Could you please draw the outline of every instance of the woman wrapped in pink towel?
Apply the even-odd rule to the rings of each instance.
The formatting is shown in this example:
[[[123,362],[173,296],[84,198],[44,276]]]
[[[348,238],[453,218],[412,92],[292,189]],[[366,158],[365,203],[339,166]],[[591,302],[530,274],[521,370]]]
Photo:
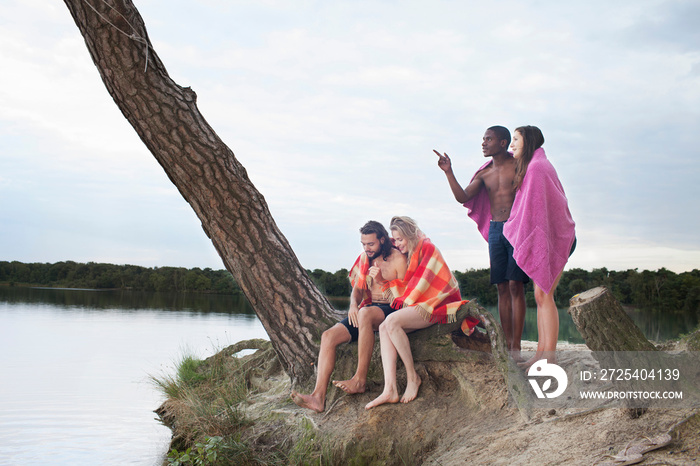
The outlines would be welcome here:
[[[544,137],[540,129],[534,126],[523,126],[515,129],[510,147],[517,161],[514,187],[516,194],[510,216],[504,227],[503,233],[514,248],[513,256],[519,267],[533,280],[537,307],[538,344],[535,356],[523,364],[528,367],[542,358],[555,363],[555,352],[559,330],[558,310],[554,300],[554,293],[566,263],[576,244],[575,225],[568,207],[568,202],[556,171],[547,158],[543,149]]]

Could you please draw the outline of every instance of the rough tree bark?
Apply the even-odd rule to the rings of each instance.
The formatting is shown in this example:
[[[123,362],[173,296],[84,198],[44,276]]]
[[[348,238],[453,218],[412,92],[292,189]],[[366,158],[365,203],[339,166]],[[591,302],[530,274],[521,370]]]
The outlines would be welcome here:
[[[64,0],[85,40],[89,52],[108,91],[123,114],[158,161],[187,202],[191,205],[227,268],[237,280],[261,321],[285,369],[294,383],[308,380],[312,375],[321,332],[334,321],[334,309],[306,274],[287,241],[276,225],[262,196],[250,181],[244,168],[205,120],[198,110],[194,91],[180,86],[170,78],[163,64],[151,46],[142,18],[130,0]]]
[[[606,287],[596,287],[571,298],[570,303],[569,313],[587,345],[593,351],[654,351],[657,349],[646,338],[641,331],[624,311],[621,305]]]

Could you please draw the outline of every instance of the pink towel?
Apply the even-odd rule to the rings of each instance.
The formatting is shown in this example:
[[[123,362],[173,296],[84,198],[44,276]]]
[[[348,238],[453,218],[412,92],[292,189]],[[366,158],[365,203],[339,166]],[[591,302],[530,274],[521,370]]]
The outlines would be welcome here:
[[[488,235],[490,226],[490,222],[492,218],[491,212],[490,201],[487,190],[482,188],[475,197],[463,204],[468,210],[468,216],[474,220],[477,224],[478,229],[486,241],[488,241]],[[485,169],[490,164],[494,162],[490,159],[477,171],[470,181],[470,184],[478,173]]]
[[[575,238],[575,224],[570,213],[566,196],[555,169],[546,157],[544,149],[538,148],[529,164],[521,187],[516,194],[509,220],[504,224],[504,234],[514,248],[514,258],[521,269],[546,293],[550,293],[555,280],[562,271],[569,258],[569,254]]]

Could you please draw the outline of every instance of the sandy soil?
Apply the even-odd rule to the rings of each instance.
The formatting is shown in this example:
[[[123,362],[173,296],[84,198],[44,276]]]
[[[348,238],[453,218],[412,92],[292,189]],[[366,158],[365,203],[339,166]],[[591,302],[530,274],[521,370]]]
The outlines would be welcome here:
[[[418,399],[408,404],[383,405],[368,411],[363,407],[381,392],[381,382],[370,383],[368,392],[358,395],[342,395],[320,415],[295,406],[288,398],[288,387],[278,387],[276,413],[294,422],[304,418],[317,427],[322,440],[343,449],[345,458],[362,457],[366,464],[411,464],[444,465],[461,464],[518,465],[597,464],[643,439],[663,433],[670,433],[674,441],[665,447],[645,454],[641,465],[664,464],[675,465],[700,464],[700,415],[697,410],[650,409],[640,415],[624,408],[596,408],[583,412],[572,409],[533,411],[527,420],[517,408],[505,387],[502,376],[489,356],[482,356],[468,362],[450,363],[424,362],[416,366],[423,380]],[[564,345],[557,348],[563,350],[588,349],[583,345]],[[524,342],[524,350],[534,350],[534,342]],[[272,401],[267,395],[264,404]]]

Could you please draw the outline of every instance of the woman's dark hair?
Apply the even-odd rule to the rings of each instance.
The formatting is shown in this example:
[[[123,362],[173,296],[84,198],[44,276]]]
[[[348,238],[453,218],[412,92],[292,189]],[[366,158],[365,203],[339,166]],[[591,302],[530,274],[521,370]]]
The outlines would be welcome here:
[[[387,231],[382,224],[376,221],[370,220],[360,229],[360,233],[364,235],[375,234],[378,241],[380,241],[381,247],[380,251],[385,261],[391,254],[393,245]]]
[[[544,144],[545,140],[541,131],[538,127],[529,125],[527,126],[522,126],[515,129],[515,132],[519,133],[523,140],[523,150],[521,155],[516,160],[515,176],[513,184],[515,192],[521,187],[521,186],[529,164],[532,159],[534,152]]]

